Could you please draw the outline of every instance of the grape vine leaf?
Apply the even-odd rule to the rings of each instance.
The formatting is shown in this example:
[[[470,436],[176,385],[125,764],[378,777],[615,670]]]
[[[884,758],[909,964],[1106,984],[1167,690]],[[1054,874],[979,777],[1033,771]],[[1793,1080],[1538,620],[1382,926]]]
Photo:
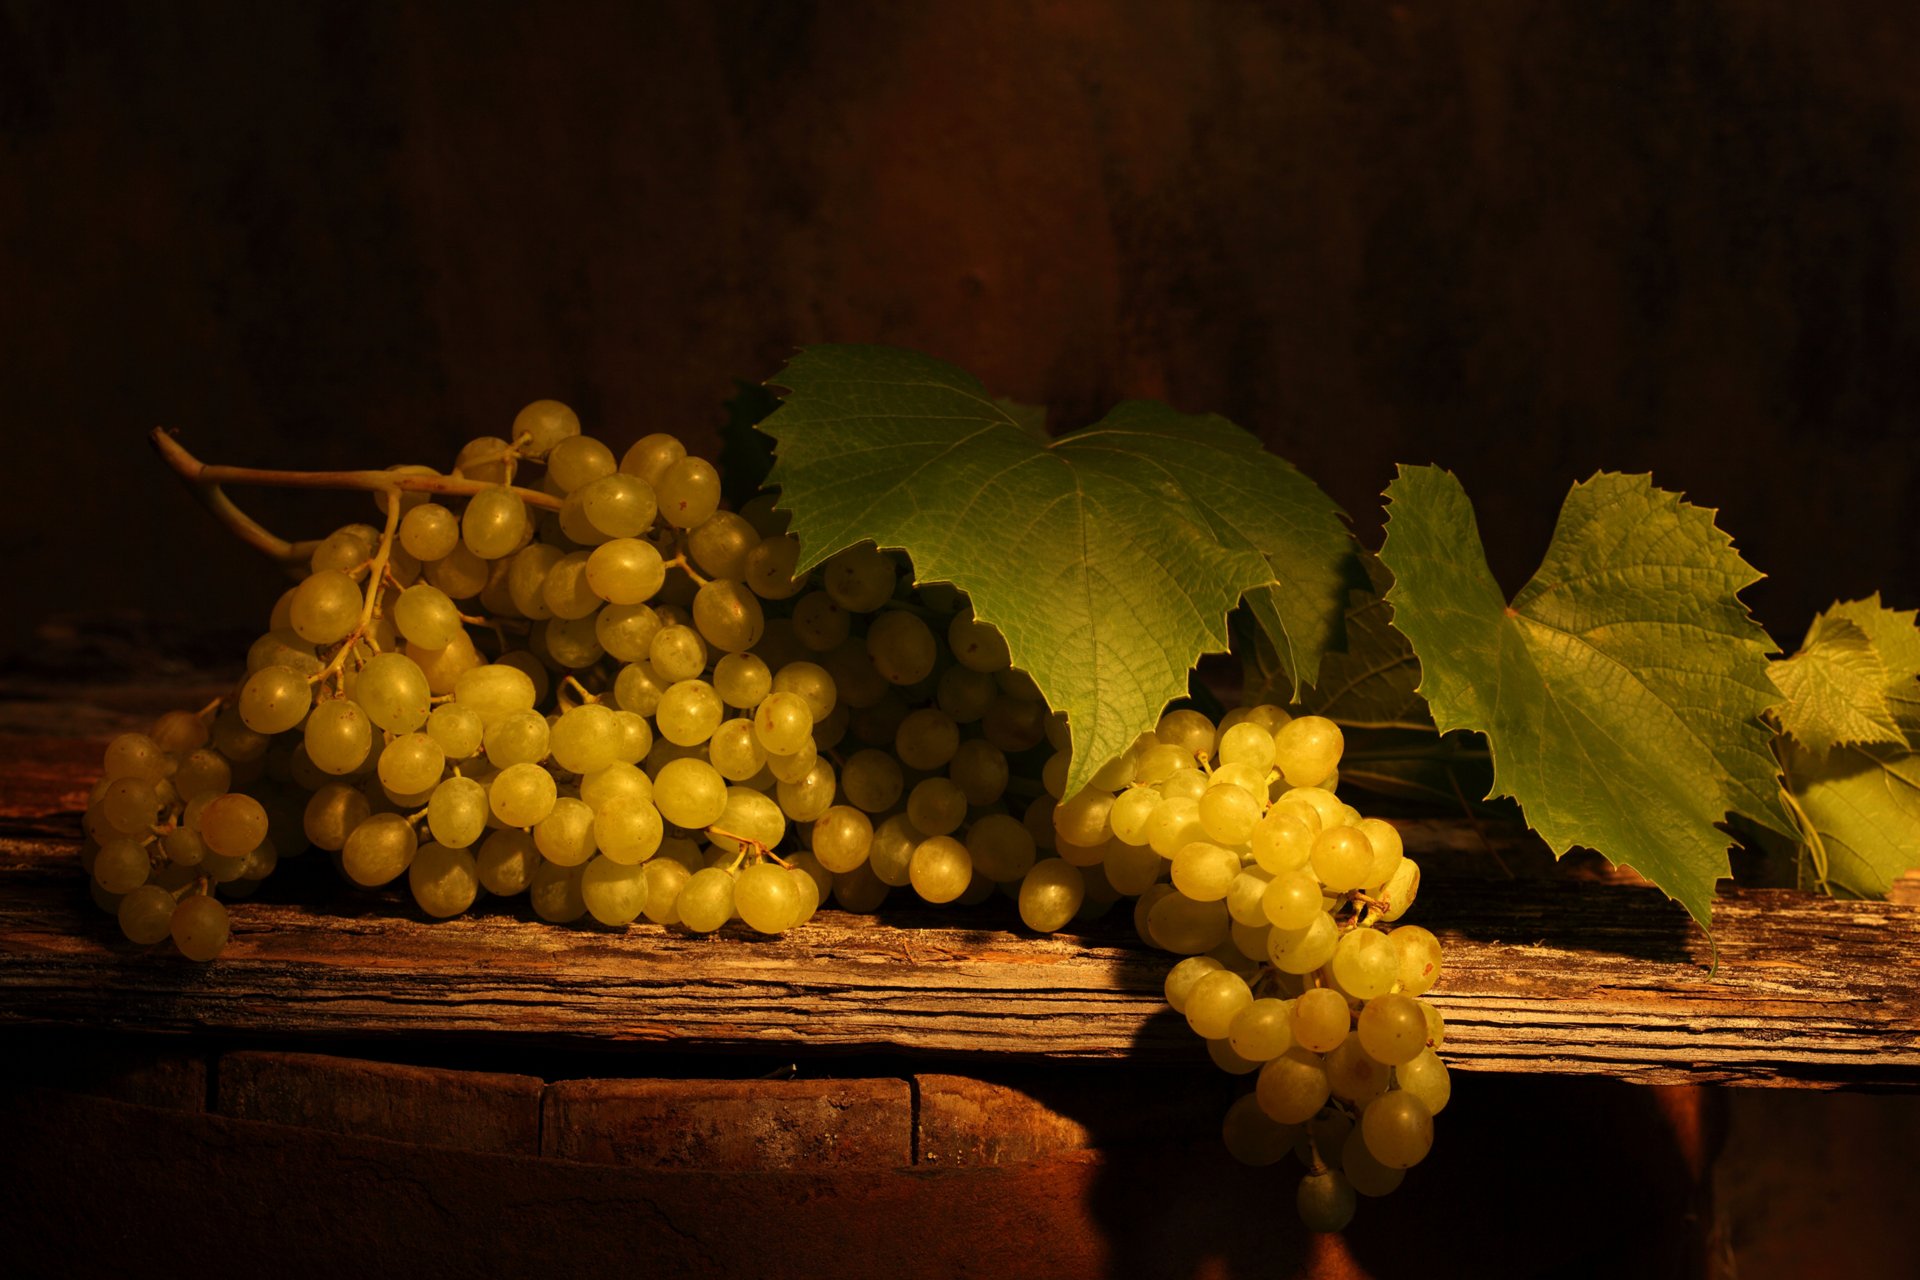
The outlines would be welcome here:
[[[1438,467],[1403,467],[1388,489],[1389,519],[1381,557],[1396,580],[1387,597],[1423,668],[1422,689],[1439,728],[1482,730],[1494,756],[1494,792],[1511,796],[1557,856],[1580,844],[1643,874],[1708,928],[1715,882],[1729,873],[1727,836],[1715,826],[1736,810],[1790,835],[1778,798],[1777,767],[1760,716],[1776,697],[1765,671],[1771,643],[1736,596],[1760,576],[1739,557],[1708,511],[1652,486],[1649,476],[1601,473],[1571,488],[1541,568],[1509,605],[1488,568],[1472,507],[1456,477]]]
[[[1768,674],[1782,697],[1772,710],[1782,729],[1813,755],[1822,756],[1836,744],[1870,744],[1900,741],[1902,735],[1887,697],[1889,674],[1874,643],[1854,621],[1825,613],[1816,619],[1799,653],[1771,664]]]
[[[761,425],[776,441],[772,475],[802,548],[800,572],[863,540],[907,551],[921,581],[947,581],[969,593],[978,616],[1000,627],[1016,663],[1030,673],[1051,706],[1067,713],[1074,738],[1069,794],[1152,724],[1169,701],[1186,695],[1188,672],[1201,654],[1227,647],[1226,614],[1244,596],[1302,683],[1314,681],[1323,651],[1339,639],[1350,538],[1338,508],[1313,483],[1227,420],[1142,401],[1123,402],[1095,425],[1058,437],[1045,437],[1035,413],[994,400],[972,376],[933,358],[883,347],[822,346],[803,349],[770,383],[787,390],[781,407]]]
[[[1901,744],[1877,744],[1835,748],[1821,756],[1783,739],[1781,755],[1787,786],[1814,834],[1804,837],[1820,880],[1862,897],[1885,897],[1895,879],[1920,863],[1920,754]]]

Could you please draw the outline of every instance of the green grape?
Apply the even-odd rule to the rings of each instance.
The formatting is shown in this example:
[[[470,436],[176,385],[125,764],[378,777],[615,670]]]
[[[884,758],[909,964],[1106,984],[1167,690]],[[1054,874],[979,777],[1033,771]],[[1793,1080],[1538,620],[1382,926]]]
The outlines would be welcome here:
[[[977,620],[970,607],[956,614],[948,626],[947,637],[949,646],[955,658],[963,668],[982,673],[990,673],[1005,670],[1010,664],[1010,654],[1005,640],[993,625]]]
[[[168,833],[162,840],[162,846],[170,863],[180,867],[189,867],[199,864],[207,855],[207,850],[197,831],[189,827],[181,826]],[[344,831],[340,837],[344,841]]]
[[[1423,995],[1435,985],[1441,969],[1441,947],[1437,938],[1430,931],[1418,926],[1400,926],[1387,935],[1398,955],[1397,983],[1401,992],[1413,996]]]
[[[896,568],[892,560],[869,542],[839,552],[827,561],[823,573],[823,585],[835,601],[852,613],[870,613],[878,609],[893,596],[897,580]]]
[[[647,872],[641,865],[616,862],[602,855],[586,863],[581,879],[581,895],[587,911],[600,923],[611,926],[625,926],[641,915],[649,900]]]
[[[1295,1042],[1314,1053],[1324,1055],[1330,1053],[1347,1039],[1353,1020],[1346,999],[1330,988],[1316,987],[1304,992],[1293,1004],[1291,1029]]]
[[[781,665],[771,682],[771,692],[794,694],[803,699],[816,724],[833,714],[838,701],[838,691],[834,677],[822,665],[805,661],[790,661]]]
[[[753,720],[755,733],[762,747],[773,755],[789,755],[797,751],[811,738],[815,718],[806,700],[796,693],[772,692],[758,705]]]
[[[1370,1000],[1362,1010],[1358,1024],[1359,1037],[1369,1056],[1388,1066],[1397,1066],[1409,1062],[1426,1051],[1427,1025],[1419,1003],[1411,997],[1399,994],[1384,994]]]
[[[1217,731],[1212,721],[1199,712],[1190,710],[1174,710],[1163,715],[1156,726],[1155,735],[1161,742],[1180,749],[1183,765],[1190,767],[1194,761],[1210,759]]]
[[[796,927],[809,921],[819,908],[823,895],[823,891],[819,882],[806,867],[797,863],[785,870],[785,874],[793,880],[799,900],[792,927]]]
[[[549,568],[541,586],[541,599],[552,617],[564,619],[582,619],[591,617],[608,598],[595,589],[595,573],[605,576],[603,585],[620,597],[615,603],[633,603],[628,591],[615,590],[609,583],[630,582],[617,572],[623,565],[644,570],[645,556],[652,549],[641,542],[631,544],[646,550],[632,552],[632,561],[623,560],[619,550],[602,557],[600,571],[593,570],[593,556],[600,556],[610,547],[620,548],[623,544],[607,542],[592,552],[578,551],[564,555]]]
[[[489,789],[490,806],[495,817],[508,826],[531,828],[552,813],[557,797],[557,788],[552,775],[538,764],[521,761],[503,768],[493,780]]]
[[[1253,856],[1260,867],[1276,877],[1308,867],[1317,831],[1317,815],[1308,810],[1303,818],[1301,806],[1293,806],[1286,810],[1276,805],[1255,825],[1250,834]],[[1311,818],[1314,825],[1310,825],[1306,818]]]
[[[726,652],[745,651],[759,642],[766,629],[766,622],[760,602],[742,582],[716,577],[699,587],[693,602],[692,613],[696,628],[703,638],[716,649]]]
[[[757,863],[742,869],[734,885],[734,907],[745,924],[761,933],[774,935],[792,927],[800,913],[803,903],[799,887],[785,869],[771,863]]]
[[[514,420],[511,433],[514,444],[524,456],[537,460],[546,456],[552,448],[562,440],[580,434],[581,428],[576,413],[563,403],[549,399],[542,399],[530,403],[519,411]]]
[[[460,521],[446,506],[431,502],[424,502],[405,513],[400,523],[398,537],[401,547],[409,554],[424,563],[436,561],[451,553],[460,540]]]
[[[260,637],[249,646],[246,659],[247,672],[251,673],[273,666],[282,666],[304,677],[314,675],[322,669],[322,664],[316,656],[313,647],[300,639],[295,632],[270,632]]]
[[[1056,837],[1065,843],[1086,846],[1100,845],[1111,837],[1110,813],[1115,797],[1088,786],[1072,798],[1057,805],[1052,815]]]
[[[1107,845],[1103,866],[1107,878],[1116,891],[1128,896],[1135,896],[1146,891],[1167,867],[1168,863],[1148,847],[1124,844],[1117,839]]]
[[[508,564],[507,585],[510,601],[519,612],[531,620],[544,620],[553,616],[553,611],[546,601],[546,583],[557,565],[566,557],[567,553],[550,544],[534,542],[517,552]]]
[[[252,673],[241,687],[237,704],[242,721],[255,732],[270,735],[284,732],[295,727],[306,717],[312,702],[312,686],[305,677],[284,666],[268,666]]]
[[[1308,1173],[1302,1179],[1296,1196],[1296,1207],[1302,1222],[1309,1231],[1320,1233],[1340,1232],[1351,1222],[1356,1206],[1354,1189],[1342,1173],[1330,1170]]]
[[[649,661],[653,672],[664,681],[671,683],[700,676],[707,664],[707,650],[704,642],[694,629],[676,623],[661,627],[650,648]]]
[[[1170,969],[1163,985],[1164,996],[1167,1003],[1174,1012],[1184,1014],[1189,994],[1200,980],[1212,973],[1223,971],[1223,966],[1219,960],[1207,955],[1194,955],[1181,960]]]
[[[180,755],[206,746],[210,736],[208,723],[199,715],[181,710],[173,710],[162,714],[156,721],[149,736],[162,759],[142,750],[144,757],[154,766],[164,769],[164,754]],[[112,758],[114,747],[110,742],[107,755]],[[123,776],[108,769],[107,776]],[[121,738],[136,736],[122,734]]]
[[[96,806],[113,831],[126,835],[144,837],[149,834],[159,812],[161,800],[154,783],[138,777],[121,777],[110,780]]]
[[[93,880],[107,893],[117,895],[129,893],[147,881],[151,868],[149,856],[144,846],[134,840],[115,838],[102,843],[94,859],[91,871]]]
[[[565,670],[580,670],[591,666],[603,656],[604,652],[597,638],[595,620],[591,618],[569,620],[556,618],[537,624],[533,630],[534,646],[559,668]]]
[[[137,945],[153,945],[166,939],[171,931],[171,921],[177,906],[173,897],[166,889],[154,884],[142,884],[126,892],[117,905],[116,914],[123,936]]]
[[[848,759],[841,772],[841,787],[847,798],[857,807],[871,813],[884,813],[898,801],[904,786],[904,779],[898,760],[878,750],[867,749],[856,753]]]
[[[677,902],[680,893],[692,874],[688,867],[673,858],[662,856],[647,861],[640,869],[645,881],[645,902],[642,913],[654,924],[669,925],[681,923]]]
[[[1147,825],[1148,843],[1161,856],[1170,860],[1185,845],[1205,839],[1205,830],[1199,819],[1197,801],[1187,798],[1172,798],[1163,800],[1154,808]]]
[[[1370,928],[1358,928],[1341,938],[1331,962],[1331,975],[1344,991],[1358,1000],[1372,1000],[1387,993],[1397,979],[1399,958],[1397,950],[1381,932]]]
[[[1377,818],[1366,818],[1356,823],[1356,829],[1366,836],[1373,853],[1373,858],[1363,883],[1367,886],[1381,886],[1388,882],[1403,860],[1405,847],[1398,831],[1392,824]]]
[[[1262,802],[1237,785],[1213,785],[1198,800],[1198,816],[1207,838],[1227,846],[1246,845],[1262,815]]]
[[[1178,747],[1153,739],[1136,754],[1133,782],[1143,787],[1156,787],[1168,780],[1177,771],[1188,766],[1189,757]]]
[[[547,860],[561,866],[577,866],[585,863],[596,851],[600,819],[588,805],[575,797],[561,796],[556,799],[550,812],[532,827],[536,847]],[[620,857],[619,861],[637,861]]]
[[[868,864],[883,883],[890,887],[901,887],[910,884],[910,865],[913,852],[926,837],[902,814],[886,819],[875,831],[869,848]]]
[[[551,741],[551,728],[546,718],[537,712],[529,710],[510,713],[488,724],[483,739],[487,761],[497,768],[504,769],[513,765],[534,763],[544,759],[549,753]]]
[[[915,892],[929,903],[942,904],[952,902],[964,893],[973,878],[972,858],[965,845],[944,833],[923,840],[914,850],[909,865],[909,880]]]
[[[956,665],[948,668],[940,674],[935,696],[936,704],[959,724],[970,724],[980,721],[998,693],[997,685],[990,675]]]
[[[541,859],[534,871],[528,890],[530,902],[536,914],[544,920],[554,923],[572,923],[587,914],[583,894],[583,869],[579,867],[564,867]]]
[[[136,733],[122,733],[110,742],[104,756],[103,777],[108,780],[124,777],[140,778],[149,782],[157,782],[175,772],[174,762],[158,742],[148,735]]]
[[[1264,931],[1271,923],[1265,912],[1265,895],[1271,883],[1271,877],[1256,866],[1240,868],[1229,884],[1226,899],[1229,913],[1236,924]]]
[[[265,810],[253,797],[240,793],[228,793],[212,798],[199,814],[199,828],[201,837],[211,852],[228,857],[245,857],[267,836],[268,820]]]
[[[428,581],[455,601],[472,599],[484,589],[492,578],[488,562],[475,554],[463,543],[454,548],[447,556],[428,565],[424,573]]]
[[[341,867],[350,880],[364,887],[377,887],[391,882],[406,870],[417,852],[417,839],[411,826],[404,817],[394,813],[374,814],[353,828],[343,844]]]
[[[293,630],[308,643],[319,645],[333,644],[345,638],[359,623],[364,603],[360,587],[347,573],[336,569],[315,573],[299,584],[291,601],[289,619]]]
[[[1341,1169],[1355,1192],[1361,1195],[1375,1197],[1383,1196],[1398,1188],[1404,1179],[1405,1170],[1384,1166],[1374,1157],[1365,1144],[1364,1134],[1356,1127],[1347,1134],[1339,1148]]]
[[[445,768],[444,753],[428,734],[418,732],[397,736],[385,746],[379,758],[377,772],[382,783],[391,791],[410,795],[431,790],[439,783]]]
[[[624,666],[616,678],[614,691],[615,700],[622,709],[643,716],[650,716],[657,710],[658,702],[668,683],[655,671],[650,662],[637,661]]]
[[[572,435],[556,442],[549,451],[546,459],[548,480],[564,494],[569,494],[602,477],[613,475],[617,468],[617,463],[610,449],[600,440],[584,435]]]
[[[427,679],[419,665],[403,654],[386,652],[371,657],[353,680],[349,694],[375,726],[392,733],[411,733],[425,725],[431,706],[431,693]],[[470,676],[488,668],[477,668]]]
[[[507,828],[493,830],[480,845],[476,858],[476,874],[480,884],[490,893],[500,896],[512,896],[528,890],[542,861],[532,836],[528,832]]]
[[[767,756],[753,731],[752,721],[745,719],[735,719],[722,722],[708,740],[708,758],[718,772],[730,782],[744,782],[758,774],[766,764]]]
[[[639,477],[651,485],[657,482],[673,464],[688,456],[685,447],[677,437],[667,433],[653,433],[643,437],[628,449],[621,459],[620,469],[622,473]]]
[[[1158,792],[1148,787],[1131,787],[1116,796],[1108,813],[1108,822],[1114,838],[1124,844],[1132,846],[1148,846],[1150,821],[1161,800]]]
[[[736,884],[733,877],[725,868],[708,867],[692,874],[681,889],[675,904],[683,925],[694,933],[710,933],[722,927],[734,914]]]
[[[1172,883],[1181,894],[1197,902],[1223,902],[1233,881],[1240,871],[1239,855],[1221,846],[1198,840],[1183,846],[1171,861]]]
[[[583,777],[580,784],[580,798],[597,811],[616,799],[634,799],[652,802],[652,781],[644,772],[630,763],[617,761],[603,769]]]
[[[615,539],[636,537],[651,528],[658,512],[654,489],[641,477],[623,474],[615,474],[595,479],[575,493],[581,514],[585,520],[601,537]]]
[[[1333,956],[1340,940],[1338,928],[1326,912],[1317,910],[1308,925],[1301,929],[1290,930],[1275,926],[1269,934],[1268,958],[1281,972],[1298,975],[1309,973],[1325,965]]]
[[[948,762],[948,776],[963,794],[968,804],[978,807],[992,804],[1004,796],[1010,775],[1009,766],[1004,752],[983,740],[972,739],[958,745]]]
[[[303,830],[310,844],[333,853],[341,850],[350,832],[369,816],[370,806],[366,796],[356,787],[335,783],[326,785],[311,794],[303,813]],[[174,857],[174,850],[169,842],[168,853]]]
[[[805,647],[812,651],[824,653],[845,642],[850,633],[851,616],[825,591],[814,591],[803,596],[795,603],[792,615],[796,636]]]
[[[711,684],[727,706],[737,709],[750,709],[758,706],[772,690],[772,676],[765,662],[752,653],[727,653],[715,665]]]
[[[1345,814],[1347,807],[1332,793],[1321,787],[1292,787],[1281,794],[1274,807],[1294,806],[1287,810],[1306,820],[1301,808],[1312,812],[1316,821],[1311,822],[1316,836],[1321,832],[1346,825]]]
[[[428,826],[434,841],[448,848],[466,848],[474,844],[485,832],[489,810],[487,789],[478,782],[468,777],[452,777],[436,785],[428,804]]]
[[[479,887],[474,858],[465,849],[451,849],[434,842],[419,847],[408,868],[409,889],[416,903],[429,915],[436,918],[448,918],[466,911],[476,899]]]
[[[665,820],[686,830],[696,830],[712,825],[725,810],[728,790],[726,780],[706,761],[683,757],[668,763],[654,775],[654,801]]]
[[[1231,1075],[1245,1075],[1255,1073],[1262,1064],[1241,1058],[1226,1039],[1205,1041],[1210,1059],[1215,1066]]]
[[[1328,1079],[1318,1055],[1296,1045],[1270,1060],[1261,1070],[1256,1088],[1259,1107],[1271,1118],[1284,1124],[1303,1124],[1325,1106],[1330,1094]]]
[[[1250,721],[1245,720],[1220,730],[1215,750],[1222,764],[1243,766],[1253,769],[1263,778],[1273,766],[1275,755],[1273,738],[1266,729]]]
[[[832,805],[837,796],[837,780],[831,762],[817,758],[815,764],[797,781],[779,780],[776,789],[778,808],[796,823],[810,822],[816,819]]]
[[[1085,898],[1086,880],[1082,870],[1056,858],[1035,862],[1021,882],[1018,897],[1019,913],[1028,928],[1044,933],[1057,931],[1071,920]]]
[[[925,679],[932,673],[937,655],[935,639],[924,621],[913,614],[895,610],[878,615],[868,629],[867,650],[875,668],[888,682],[897,686],[913,685]]]
[[[1260,1108],[1256,1095],[1249,1093],[1237,1099],[1227,1112],[1222,1127],[1223,1140],[1231,1156],[1240,1163],[1255,1167],[1264,1167],[1277,1163],[1293,1150],[1303,1133],[1299,1125],[1277,1123]]]
[[[805,741],[799,750],[789,755],[776,755],[769,752],[766,757],[766,770],[777,782],[799,782],[812,773],[819,760],[818,750],[812,740]]]
[[[711,463],[697,457],[684,456],[666,467],[652,482],[657,498],[661,517],[676,528],[689,529],[696,527],[712,516],[717,508],[721,493],[719,476]]]
[[[594,615],[595,636],[605,652],[621,662],[643,660],[648,656],[653,639],[662,625],[658,613],[648,604],[608,605]]]
[[[392,616],[398,631],[408,641],[430,650],[442,649],[453,642],[464,627],[458,609],[444,592],[428,584],[415,584],[402,592],[393,606]]]
[[[224,948],[229,938],[229,920],[226,908],[210,895],[196,894],[183,899],[173,910],[169,923],[169,932],[180,953],[189,959],[201,962],[212,961]]]
[[[506,455],[510,447],[509,440],[493,436],[480,436],[467,441],[461,448],[456,456],[452,474],[458,477],[493,484],[504,483],[508,475]],[[376,495],[376,502],[381,504],[384,513],[383,495]]]
[[[1388,1068],[1367,1054],[1358,1037],[1350,1036],[1325,1060],[1324,1065],[1333,1095],[1347,1102],[1363,1105],[1386,1089],[1388,1078]]]
[[[1275,876],[1264,892],[1262,904],[1268,922],[1276,929],[1290,932],[1308,928],[1318,916],[1325,914],[1320,884],[1310,872],[1290,871]]]
[[[1231,920],[1222,901],[1200,902],[1187,898],[1176,891],[1159,900],[1148,915],[1148,930],[1154,944],[1173,953],[1191,955],[1210,951],[1228,939]]]
[[[1314,842],[1310,859],[1312,868],[1327,892],[1337,894],[1362,887],[1373,858],[1372,847],[1363,833],[1352,827],[1337,827],[1321,832]]]
[[[917,783],[909,794],[906,809],[908,817],[918,829],[930,836],[947,836],[959,829],[965,819],[967,804],[965,794],[946,778],[932,777]]]
[[[730,854],[740,852],[743,841],[767,850],[776,847],[785,835],[786,819],[779,805],[765,794],[747,787],[732,786],[727,789],[725,807],[712,824],[708,834],[716,850]]]
[[[751,590],[762,599],[787,599],[804,589],[805,579],[794,576],[799,554],[798,540],[789,535],[776,535],[764,539],[748,553],[744,567],[744,579]]]
[[[483,747],[485,727],[482,719],[472,708],[454,703],[447,703],[433,708],[426,725],[426,733],[441,750],[448,760],[464,760],[472,757]],[[311,753],[311,732],[308,746]]]
[[[178,798],[183,801],[190,801],[198,797],[222,794],[230,788],[232,780],[232,769],[230,763],[216,751],[204,747],[187,752],[180,760],[170,781]]]
[[[1414,1058],[1396,1067],[1395,1076],[1399,1088],[1418,1098],[1426,1107],[1430,1115],[1438,1115],[1444,1110],[1450,1098],[1450,1075],[1444,1063],[1430,1050],[1424,1048]]]
[[[1416,898],[1420,882],[1420,871],[1417,863],[1410,859],[1403,859],[1398,865],[1389,881],[1373,896],[1382,903],[1382,918],[1388,922],[1396,921],[1411,907]]]
[[[993,699],[981,719],[982,734],[992,744],[1010,754],[1025,751],[1037,745],[1044,737],[1044,704],[1026,702],[1000,694]]]
[[[655,712],[655,723],[662,737],[678,746],[691,747],[706,743],[720,725],[725,712],[725,706],[711,685],[700,679],[683,679],[669,686],[662,694]]]
[[[551,726],[548,737],[548,747],[556,764],[567,772],[583,775],[599,772],[617,762],[620,743],[620,732],[614,709],[599,704],[589,703],[565,711]]]
[[[688,552],[696,565],[713,579],[737,579],[743,578],[747,556],[761,540],[761,535],[748,520],[733,512],[720,510],[690,531],[687,540]]]
[[[1392,1090],[1381,1095],[1369,1103],[1362,1114],[1360,1128],[1368,1151],[1379,1163],[1389,1168],[1404,1169],[1419,1163],[1431,1149],[1434,1133],[1432,1115],[1420,1098],[1405,1090]]]
[[[651,600],[665,583],[665,566],[658,551],[649,543],[635,538],[615,538],[596,547],[585,560],[584,579],[597,607],[599,600],[616,605],[635,605]],[[556,600],[553,590],[548,588],[547,602],[557,615],[566,616],[569,609],[580,609],[578,600]],[[582,616],[592,610],[586,608],[573,616]]]
[[[866,862],[873,835],[873,827],[866,813],[849,805],[834,805],[821,814],[813,823],[811,845],[813,853],[827,870],[836,874],[850,871]]]
[[[1253,998],[1247,983],[1239,974],[1224,968],[1201,977],[1186,994],[1184,1012],[1190,1026],[1204,1040],[1226,1039],[1236,1015],[1252,1004]]]
[[[1236,1014],[1229,1028],[1228,1038],[1234,1051],[1244,1059],[1263,1063],[1282,1054],[1293,1046],[1292,1021],[1292,1006],[1290,1002],[1269,996],[1257,999]]]
[[[1336,767],[1344,749],[1343,736],[1337,724],[1325,717],[1310,715],[1294,719],[1282,727],[1274,737],[1275,753],[1274,763],[1290,787],[1319,786]]]

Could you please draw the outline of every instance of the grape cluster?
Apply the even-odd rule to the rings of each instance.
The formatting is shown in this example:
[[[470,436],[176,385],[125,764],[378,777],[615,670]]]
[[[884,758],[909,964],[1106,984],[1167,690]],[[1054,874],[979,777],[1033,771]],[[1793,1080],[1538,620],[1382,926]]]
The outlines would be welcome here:
[[[1165,991],[1226,1071],[1259,1077],[1224,1122],[1228,1150],[1253,1165],[1297,1152],[1308,1165],[1298,1204],[1308,1226],[1338,1230],[1360,1194],[1383,1195],[1426,1153],[1448,1090],[1439,1015],[1419,999],[1438,976],[1439,944],[1423,928],[1384,929],[1411,905],[1419,877],[1391,823],[1362,817],[1335,794],[1343,738],[1332,721],[1263,704],[1210,719],[1177,709],[1067,798],[1070,734],[992,626],[950,585],[914,583],[905,561],[867,543],[796,576],[799,548],[769,495],[726,510],[717,471],[670,434],[647,435],[618,456],[556,401],[522,409],[509,435],[468,441],[448,472],[394,467],[373,495],[385,525],[349,524],[313,546],[303,579],[279,599],[236,691],[198,713],[176,712],[111,742],[85,817],[84,860],[95,896],[130,940],[212,960],[228,940],[227,900],[249,895],[282,857],[322,849],[351,883],[371,889],[401,880],[427,916],[455,917],[484,895],[526,897],[541,919],[718,930],[733,919],[768,935],[805,923],[825,900],[867,913],[899,887],[934,905],[1010,896],[1027,927],[1050,932],[1130,898],[1141,938],[1179,956]]]

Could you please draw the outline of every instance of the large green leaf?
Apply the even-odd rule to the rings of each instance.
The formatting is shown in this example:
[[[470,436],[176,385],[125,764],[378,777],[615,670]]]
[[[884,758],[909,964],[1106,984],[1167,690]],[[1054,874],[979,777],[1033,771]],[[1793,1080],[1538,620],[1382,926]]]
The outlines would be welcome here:
[[[1865,897],[1885,897],[1893,880],[1920,863],[1920,754],[1896,744],[1837,748],[1820,756],[1783,741],[1782,757],[1788,788],[1814,831],[1805,841],[1826,883]]]
[[[1815,756],[1823,755],[1837,743],[1883,743],[1899,741],[1903,737],[1887,699],[1888,673],[1872,641],[1854,621],[1824,614],[1816,620],[1800,653],[1771,664],[1769,675],[1782,697],[1772,710],[1784,731]]]
[[[1736,809],[1786,832],[1767,732],[1758,718],[1776,696],[1766,676],[1769,642],[1735,594],[1760,576],[1738,557],[1707,511],[1653,486],[1647,477],[1603,473],[1571,489],[1541,568],[1509,605],[1488,568],[1471,506],[1456,477],[1435,467],[1403,467],[1389,489],[1389,524],[1381,557],[1393,575],[1394,625],[1410,639],[1423,669],[1422,689],[1439,728],[1482,730],[1491,742],[1495,792],[1512,796],[1557,855],[1579,844],[1640,872],[1707,925],[1714,883],[1728,873],[1728,837],[1715,826]]]
[[[1350,541],[1337,508],[1317,487],[1223,418],[1182,414],[1155,402],[1125,402],[1092,427],[1053,439],[1043,435],[1033,413],[993,399],[976,379],[937,360],[889,348],[829,346],[805,349],[771,383],[788,389],[782,407],[761,425],[777,442],[772,476],[802,547],[801,570],[864,540],[908,552],[919,580],[950,582],[968,592],[978,617],[995,623],[1051,705],[1068,713],[1074,743],[1069,792],[1151,725],[1167,703],[1187,692],[1187,673],[1202,653],[1227,647],[1226,613],[1244,595],[1301,680],[1312,682],[1323,650],[1337,639]]]

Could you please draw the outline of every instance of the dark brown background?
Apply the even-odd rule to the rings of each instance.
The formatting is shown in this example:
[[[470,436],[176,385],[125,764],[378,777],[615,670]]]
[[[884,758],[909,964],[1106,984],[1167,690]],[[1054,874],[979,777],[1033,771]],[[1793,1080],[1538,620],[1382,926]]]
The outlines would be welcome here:
[[[736,377],[767,377],[796,344],[833,340],[909,344],[966,365],[1002,392],[1055,404],[1068,424],[1132,394],[1228,413],[1320,479],[1371,538],[1394,461],[1438,461],[1458,469],[1477,503],[1498,572],[1514,587],[1538,559],[1565,484],[1602,466],[1640,470],[1717,508],[1751,560],[1775,576],[1750,593],[1763,622],[1790,642],[1826,601],[1875,589],[1917,604],[1910,506],[1920,474],[1916,340],[1920,12],[1905,4],[1703,0],[1667,5],[1115,3],[698,3],[414,6],[0,2],[0,354],[5,363],[7,646],[49,612],[120,607],[254,626],[274,583],[170,487],[139,435],[167,423],[210,459],[288,465],[443,464],[466,435],[500,431],[525,399],[558,395],[616,442],[661,426],[705,436]],[[297,505],[289,534],[363,510]]]

